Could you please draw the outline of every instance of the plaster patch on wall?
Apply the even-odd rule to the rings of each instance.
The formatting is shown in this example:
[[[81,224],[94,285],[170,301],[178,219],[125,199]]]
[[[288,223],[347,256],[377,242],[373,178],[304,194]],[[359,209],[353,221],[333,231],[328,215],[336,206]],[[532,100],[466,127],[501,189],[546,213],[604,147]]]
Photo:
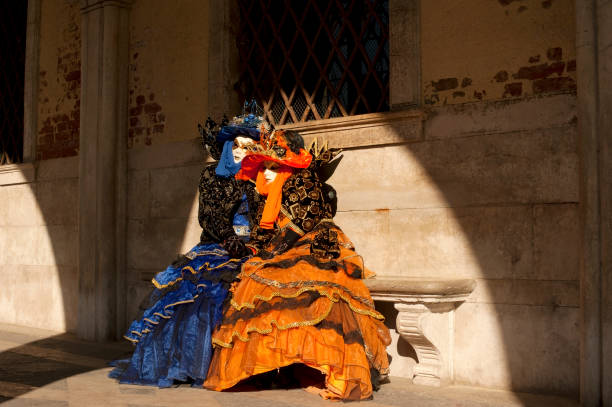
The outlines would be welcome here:
[[[43,8],[41,18],[43,22],[41,32],[41,59],[39,77],[39,93],[38,97],[39,113],[38,134],[36,152],[36,159],[40,160],[78,155],[79,145],[80,107],[81,75],[81,57],[80,53],[81,41],[79,2],[74,0],[64,0],[61,8],[52,6]],[[61,31],[56,31],[59,26]]]

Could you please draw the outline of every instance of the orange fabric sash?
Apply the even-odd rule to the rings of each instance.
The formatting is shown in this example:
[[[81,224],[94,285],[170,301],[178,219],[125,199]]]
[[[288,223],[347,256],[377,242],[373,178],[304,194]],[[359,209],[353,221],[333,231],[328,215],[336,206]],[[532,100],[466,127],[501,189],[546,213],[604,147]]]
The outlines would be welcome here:
[[[271,183],[267,183],[263,173],[266,168],[262,165],[258,172],[256,180],[256,188],[259,193],[267,197],[260,223],[260,227],[264,229],[272,229],[280,211],[282,198],[282,188],[285,182],[292,174],[292,168],[287,166],[282,166],[278,169],[276,178]]]

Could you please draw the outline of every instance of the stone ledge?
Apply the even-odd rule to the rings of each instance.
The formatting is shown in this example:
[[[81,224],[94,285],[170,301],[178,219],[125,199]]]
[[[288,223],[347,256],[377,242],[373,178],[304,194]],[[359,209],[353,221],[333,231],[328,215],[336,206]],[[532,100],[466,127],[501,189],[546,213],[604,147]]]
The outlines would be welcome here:
[[[307,146],[314,138],[319,137],[328,142],[329,146],[335,148],[352,148],[395,144],[418,141],[423,138],[423,122],[426,118],[425,112],[417,109],[359,115],[312,121],[304,123],[286,124],[277,128],[282,129],[293,130],[302,135]]]
[[[472,279],[458,279],[454,280],[428,279],[401,277],[390,277],[379,277],[364,280],[374,300],[410,303],[452,302],[465,301],[476,287],[476,281]]]
[[[26,163],[22,164],[12,164],[4,165],[0,166],[0,186],[16,184],[30,183],[35,181],[35,166],[31,163]]]
[[[416,353],[418,360],[413,371],[413,382],[420,385],[439,386],[444,382],[452,381],[453,374],[454,324],[454,309],[467,299],[476,286],[476,281],[471,279],[429,279],[390,276],[364,280],[374,300],[392,302],[398,313],[396,321],[396,329],[400,336],[410,344]]]

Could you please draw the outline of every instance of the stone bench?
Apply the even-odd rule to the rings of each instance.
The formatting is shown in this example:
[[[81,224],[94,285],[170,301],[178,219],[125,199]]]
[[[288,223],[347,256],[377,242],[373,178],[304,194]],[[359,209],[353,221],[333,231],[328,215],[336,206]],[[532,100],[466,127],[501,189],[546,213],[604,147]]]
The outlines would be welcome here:
[[[412,377],[415,384],[438,386],[445,382],[452,381],[454,336],[454,310],[469,296],[476,286],[475,280],[467,279],[446,280],[442,279],[421,279],[405,277],[379,277],[363,280],[375,301],[392,302],[398,313],[396,321],[396,329],[400,336],[412,346],[418,359],[413,369]]]

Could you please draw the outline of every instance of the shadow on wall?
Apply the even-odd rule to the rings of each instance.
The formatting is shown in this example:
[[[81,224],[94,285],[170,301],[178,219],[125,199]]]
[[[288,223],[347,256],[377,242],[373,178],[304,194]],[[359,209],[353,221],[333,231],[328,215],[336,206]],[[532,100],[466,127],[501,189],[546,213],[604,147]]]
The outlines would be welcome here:
[[[438,108],[430,113],[422,138],[407,144],[346,151],[342,164],[331,182],[339,192],[341,224],[370,268],[381,274],[399,274],[421,277],[465,277],[478,279],[478,287],[471,299],[457,310],[456,319],[454,374],[456,382],[536,392],[547,392],[577,397],[579,372],[577,226],[577,161],[574,95],[560,95],[555,97]],[[167,266],[177,254],[196,244],[199,236],[194,198],[203,156],[197,140],[132,150],[129,157],[128,214],[128,309],[133,311],[150,285],[144,282]],[[77,210],[78,183],[73,179],[42,186],[43,180],[33,186],[45,224],[56,263],[66,263],[70,272],[56,271],[66,321],[74,321],[78,288],[76,273],[76,224],[67,227]],[[357,195],[376,197],[377,207],[352,206],[351,191],[358,190]],[[37,308],[49,285],[31,286],[29,301]],[[66,377],[88,367],[80,366],[60,371]],[[413,352],[403,344],[399,354],[415,357]],[[6,351],[0,357],[8,360],[21,352]],[[56,197],[68,195],[69,210]],[[375,211],[386,202],[388,211]],[[372,243],[373,232],[382,237]],[[9,375],[1,380],[14,381]],[[56,190],[61,183],[66,190]],[[24,247],[40,248],[30,243]]]

